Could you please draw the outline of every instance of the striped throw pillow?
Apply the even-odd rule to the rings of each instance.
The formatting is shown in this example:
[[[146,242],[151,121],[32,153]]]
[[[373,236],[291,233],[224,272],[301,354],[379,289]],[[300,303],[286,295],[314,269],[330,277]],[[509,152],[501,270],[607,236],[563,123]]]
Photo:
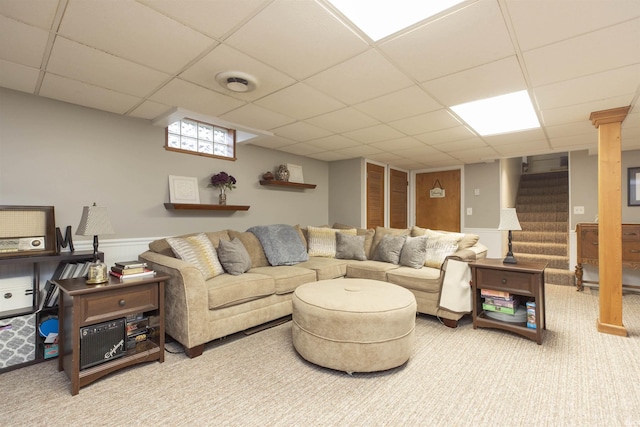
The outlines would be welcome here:
[[[320,227],[307,226],[308,236],[308,255],[312,256],[336,258],[336,233],[340,232],[341,233],[356,236],[357,234],[357,229],[336,229]]]
[[[166,239],[173,251],[176,257],[193,265],[201,271],[205,280],[212,278],[224,273],[224,270],[219,260],[215,248],[204,232],[193,236],[183,237],[175,237]]]

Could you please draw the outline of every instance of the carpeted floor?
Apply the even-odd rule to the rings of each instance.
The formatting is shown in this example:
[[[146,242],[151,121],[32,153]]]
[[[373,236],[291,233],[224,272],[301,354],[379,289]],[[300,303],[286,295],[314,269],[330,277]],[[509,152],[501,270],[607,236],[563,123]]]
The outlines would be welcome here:
[[[465,317],[457,329],[446,328],[434,318],[422,315],[417,318],[415,352],[406,365],[386,372],[350,375],[317,367],[301,359],[292,347],[290,322],[248,336],[240,335],[209,345],[201,357],[189,359],[183,354],[167,354],[165,363],[148,363],[113,374],[81,389],[80,394],[72,397],[66,375],[58,372],[55,360],[0,375],[0,426],[113,426],[136,425],[210,426],[491,426],[503,424],[511,426],[635,426],[640,425],[640,294],[624,295],[624,322],[630,337],[620,337],[598,333],[595,325],[598,314],[598,291],[587,289],[582,294],[567,286],[547,285],[548,327],[542,345],[510,333],[489,329],[473,329],[470,318]]]

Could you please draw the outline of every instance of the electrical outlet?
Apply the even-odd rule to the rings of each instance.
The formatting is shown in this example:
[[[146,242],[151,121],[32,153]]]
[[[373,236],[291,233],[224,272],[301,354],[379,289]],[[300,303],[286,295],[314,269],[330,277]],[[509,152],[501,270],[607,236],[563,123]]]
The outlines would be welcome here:
[[[479,196],[480,194],[480,189],[474,189],[474,194],[475,196]]]
[[[585,213],[584,206],[574,206],[573,213],[576,215],[584,214]]]
[[[470,207],[469,206],[466,210],[466,214],[468,215],[472,215],[472,208]]]

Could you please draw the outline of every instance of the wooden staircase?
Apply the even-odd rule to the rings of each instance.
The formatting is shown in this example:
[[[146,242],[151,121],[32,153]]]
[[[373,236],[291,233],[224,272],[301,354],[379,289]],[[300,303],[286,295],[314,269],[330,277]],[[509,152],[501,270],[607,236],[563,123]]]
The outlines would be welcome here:
[[[545,282],[551,284],[572,286],[574,282],[574,272],[569,269],[569,222],[568,171],[563,171],[522,175],[516,199],[516,210],[522,231],[514,231],[512,244],[514,255],[518,261],[541,262],[546,262]]]

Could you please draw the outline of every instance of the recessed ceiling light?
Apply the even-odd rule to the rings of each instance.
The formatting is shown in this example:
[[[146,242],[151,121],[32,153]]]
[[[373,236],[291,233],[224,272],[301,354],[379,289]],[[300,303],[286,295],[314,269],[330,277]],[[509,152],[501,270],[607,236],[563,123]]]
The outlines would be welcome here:
[[[327,0],[338,10],[375,41],[397,32],[425,19],[452,7],[465,0],[379,0],[373,1],[351,0]]]
[[[216,75],[216,81],[224,88],[233,92],[240,93],[250,92],[257,87],[257,80],[252,76],[246,73],[237,71],[229,71],[227,72],[223,72]]]
[[[541,127],[528,94],[525,90],[512,93],[470,102],[451,107],[451,109],[480,135],[484,136],[521,131]]]

